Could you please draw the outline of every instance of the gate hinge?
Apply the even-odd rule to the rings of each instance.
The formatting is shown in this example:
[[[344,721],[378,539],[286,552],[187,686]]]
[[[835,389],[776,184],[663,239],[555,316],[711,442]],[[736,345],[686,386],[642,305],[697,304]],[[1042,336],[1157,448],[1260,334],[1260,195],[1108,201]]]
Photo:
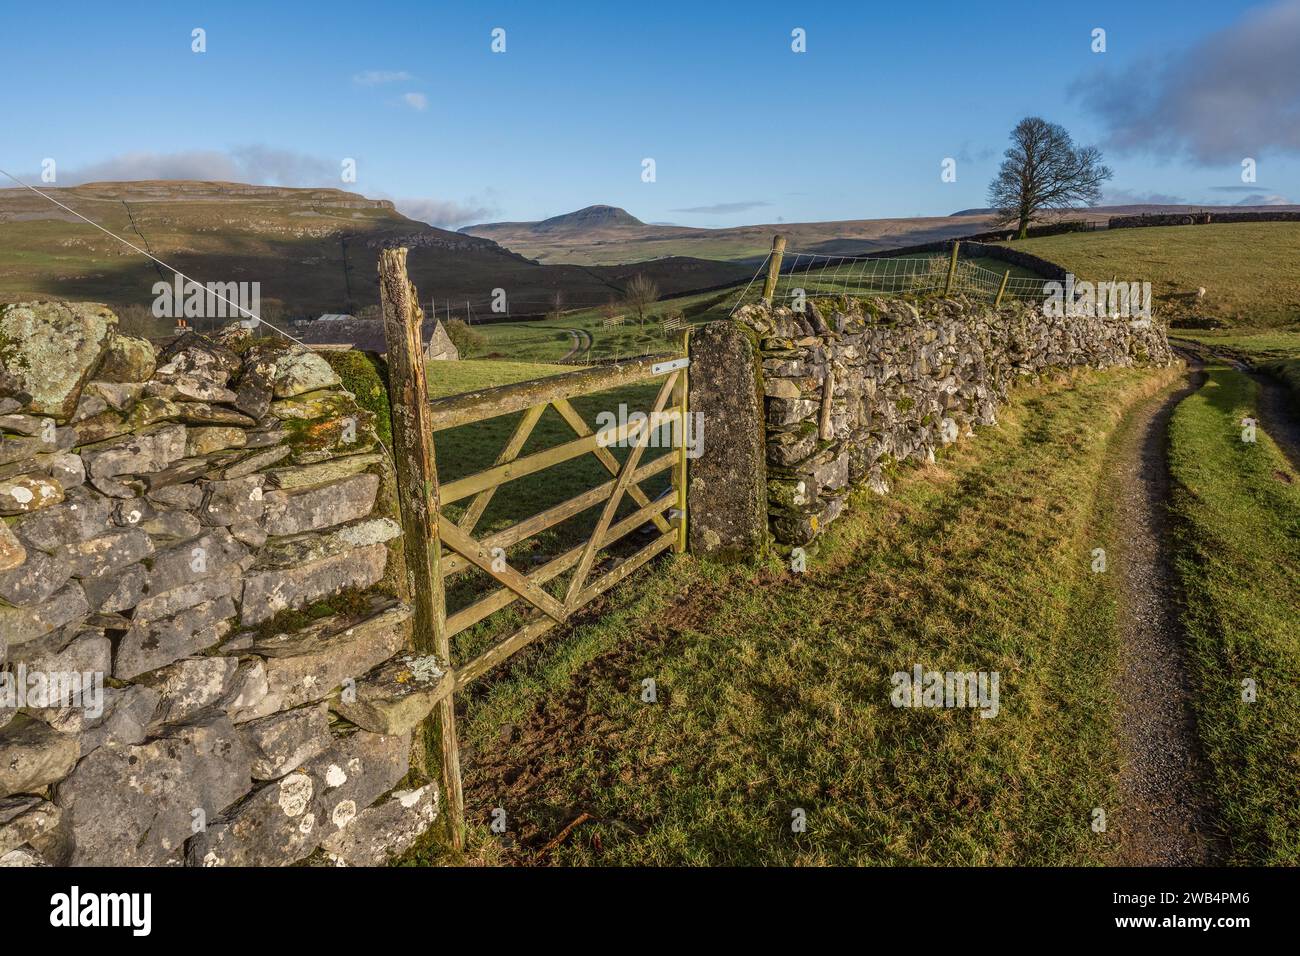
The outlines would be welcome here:
[[[689,367],[690,363],[690,358],[683,357],[672,361],[657,363],[652,366],[652,374],[657,375]]]

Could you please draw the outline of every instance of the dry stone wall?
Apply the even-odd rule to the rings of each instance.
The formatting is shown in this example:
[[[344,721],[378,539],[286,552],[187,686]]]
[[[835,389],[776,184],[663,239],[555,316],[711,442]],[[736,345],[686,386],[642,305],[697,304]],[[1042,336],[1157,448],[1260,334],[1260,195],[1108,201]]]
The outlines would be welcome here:
[[[774,538],[787,545],[807,545],[842,512],[852,487],[864,483],[880,494],[888,493],[890,466],[907,461],[932,462],[936,448],[973,434],[974,426],[996,424],[998,409],[1014,383],[1052,369],[1167,364],[1173,360],[1162,324],[1150,319],[1047,317],[1039,307],[1021,304],[999,310],[962,298],[911,301],[892,299],[810,301],[804,313],[758,305],[741,307],[734,317],[755,336],[763,381],[768,514]]]
[[[281,340],[255,339],[237,325],[210,337],[184,333],[162,348],[119,333],[115,316],[101,304],[25,303],[0,308],[0,865],[279,865],[305,860],[374,865],[415,838],[437,816],[437,788],[410,772],[412,731],[426,712],[408,702],[443,675],[436,662],[413,658],[393,481],[373,420],[322,356]]]

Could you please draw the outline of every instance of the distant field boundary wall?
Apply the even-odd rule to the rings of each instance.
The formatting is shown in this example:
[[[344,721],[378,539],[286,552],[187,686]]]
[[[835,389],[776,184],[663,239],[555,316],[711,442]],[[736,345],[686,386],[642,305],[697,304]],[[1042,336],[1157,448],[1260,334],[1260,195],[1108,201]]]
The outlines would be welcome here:
[[[1192,213],[1152,214],[1118,217],[1112,217],[1109,221],[1109,229],[1136,228],[1158,226],[1270,222],[1300,222],[1300,212],[1290,211],[1264,212],[1215,212],[1204,211]]]

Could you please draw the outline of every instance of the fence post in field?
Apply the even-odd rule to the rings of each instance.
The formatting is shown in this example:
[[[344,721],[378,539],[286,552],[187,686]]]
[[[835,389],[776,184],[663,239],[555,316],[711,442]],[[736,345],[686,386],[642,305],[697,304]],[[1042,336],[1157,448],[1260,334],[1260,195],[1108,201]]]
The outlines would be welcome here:
[[[781,235],[776,235],[773,240],[772,249],[769,257],[768,270],[763,289],[762,300],[770,305],[775,294],[786,243],[785,237]]]
[[[406,272],[407,248],[382,249],[379,264],[381,303],[387,347],[394,454],[409,588],[414,610],[414,648],[420,655],[436,655],[442,667],[450,667],[450,661],[438,526],[439,496],[421,333],[423,318],[416,291]],[[439,745],[444,797],[453,847],[461,849],[464,841],[463,802],[453,695],[446,694],[423,729],[426,752]]]
[[[946,297],[950,294],[955,282],[960,242],[954,241],[953,243],[949,267],[943,293]]]
[[[995,308],[1000,307],[1003,297],[1009,281],[1010,273],[1010,269],[1007,269],[1001,282],[994,304]]]

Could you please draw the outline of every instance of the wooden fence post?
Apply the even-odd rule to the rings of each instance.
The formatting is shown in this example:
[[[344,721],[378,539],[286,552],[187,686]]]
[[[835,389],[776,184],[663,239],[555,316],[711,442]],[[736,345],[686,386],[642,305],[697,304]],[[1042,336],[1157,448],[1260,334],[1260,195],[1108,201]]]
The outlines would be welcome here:
[[[950,294],[955,282],[960,242],[954,241],[953,243],[949,267],[943,295],[947,296]]]
[[[766,303],[771,304],[775,293],[787,239],[781,235],[775,235],[773,241],[772,248],[769,258],[769,264],[767,276],[764,285],[762,298]]]
[[[995,308],[1000,307],[1003,297],[1009,281],[1010,273],[1010,269],[1007,269],[1001,282],[994,304]]]
[[[406,268],[407,248],[382,250],[379,262],[380,294],[387,348],[394,452],[409,587],[414,609],[414,643],[416,652],[436,655],[442,666],[451,667],[438,528],[439,494],[421,336],[423,317],[415,288],[409,281]],[[424,729],[426,749],[437,741],[440,748],[444,804],[449,819],[451,842],[458,851],[464,846],[464,812],[453,694],[446,695]]]

